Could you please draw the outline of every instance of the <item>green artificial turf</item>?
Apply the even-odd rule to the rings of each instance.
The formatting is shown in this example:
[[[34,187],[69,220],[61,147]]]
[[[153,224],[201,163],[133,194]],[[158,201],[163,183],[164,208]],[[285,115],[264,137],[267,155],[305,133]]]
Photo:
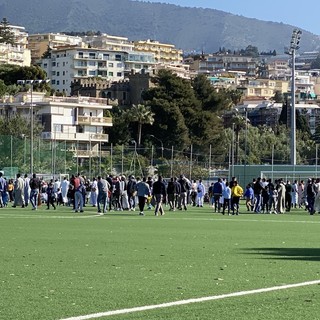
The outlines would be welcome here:
[[[103,217],[97,216],[95,208],[87,207],[84,214],[74,213],[70,208],[60,207],[56,210],[46,210],[44,206],[35,212],[27,208],[0,208],[0,319],[43,319],[50,320],[175,301],[270,287],[320,279],[320,250],[318,244],[320,228],[320,215],[310,216],[303,210],[295,210],[289,214],[277,215],[245,213],[238,216],[221,216],[206,204],[205,208],[191,208],[187,211],[167,212],[165,216],[154,217],[151,210],[144,217],[135,212],[112,212]],[[304,287],[172,307],[101,318],[106,319],[284,319],[318,319],[320,285]]]

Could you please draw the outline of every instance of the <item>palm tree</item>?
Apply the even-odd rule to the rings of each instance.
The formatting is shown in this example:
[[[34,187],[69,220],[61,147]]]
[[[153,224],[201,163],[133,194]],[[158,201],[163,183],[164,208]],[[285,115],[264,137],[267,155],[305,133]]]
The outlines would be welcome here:
[[[136,122],[138,123],[138,133],[137,131],[138,145],[142,144],[141,143],[142,127],[143,124],[147,124],[152,125],[154,122],[154,116],[155,114],[151,111],[151,107],[150,106],[146,106],[142,104],[135,105],[133,104],[131,108],[126,111],[126,116],[128,121],[133,123]]]

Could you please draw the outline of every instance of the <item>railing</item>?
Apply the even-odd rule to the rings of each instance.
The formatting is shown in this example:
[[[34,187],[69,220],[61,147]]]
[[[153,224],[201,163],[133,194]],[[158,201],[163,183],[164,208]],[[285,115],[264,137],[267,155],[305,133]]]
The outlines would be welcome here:
[[[100,117],[82,116],[78,116],[78,124],[89,125],[99,125],[112,126],[112,118],[108,117]]]
[[[103,105],[117,105],[119,101],[105,98],[97,98],[80,96],[78,97],[67,97],[53,96],[46,99],[47,101],[56,102],[67,103],[84,104],[88,105],[92,104]]]
[[[65,141],[63,140],[76,142],[77,141],[82,141],[89,142],[90,140],[94,142],[107,142],[109,138],[109,134],[103,134],[83,133],[72,133],[52,132],[43,132],[41,135],[42,139],[48,140],[52,140]]]
[[[110,156],[110,152],[109,151],[105,151],[91,150],[93,151],[87,150],[73,150],[75,155],[73,156],[78,157],[105,157]]]

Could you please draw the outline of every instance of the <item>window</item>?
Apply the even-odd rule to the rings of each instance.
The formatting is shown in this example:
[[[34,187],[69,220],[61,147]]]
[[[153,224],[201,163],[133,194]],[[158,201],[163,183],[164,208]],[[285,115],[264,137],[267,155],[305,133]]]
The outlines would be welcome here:
[[[117,63],[117,68],[122,68],[123,64],[122,66],[122,63]]]
[[[109,60],[109,54],[103,54],[103,59],[105,60]]]
[[[90,70],[89,72],[89,76],[95,76],[96,74],[95,70]]]
[[[116,56],[115,54],[115,60],[117,61],[121,61],[122,59],[121,60],[121,55],[117,54]]]
[[[52,66],[55,67],[56,66],[56,62],[52,62]]]
[[[112,63],[108,63],[108,67],[113,67],[115,65]]]
[[[60,76],[60,72],[58,70],[56,73],[57,76]]]
[[[60,81],[58,79],[56,82],[57,85],[60,85]]]
[[[63,126],[60,124],[53,124],[53,128],[55,133],[59,133],[57,132],[61,133],[62,131]]]
[[[109,72],[108,75],[108,76],[113,77],[114,73],[113,72]]]
[[[83,58],[83,52],[79,52],[78,54],[79,58]]]
[[[44,63],[44,68],[47,68],[47,63]]]
[[[65,85],[65,80],[63,80],[63,85]]]
[[[65,71],[64,70],[62,74],[63,74],[64,77],[65,75]]]
[[[117,72],[117,77],[122,77],[122,72]]]
[[[89,58],[94,59],[95,59],[95,53],[89,53]]]
[[[55,85],[56,81],[57,80],[51,80],[51,84]]]

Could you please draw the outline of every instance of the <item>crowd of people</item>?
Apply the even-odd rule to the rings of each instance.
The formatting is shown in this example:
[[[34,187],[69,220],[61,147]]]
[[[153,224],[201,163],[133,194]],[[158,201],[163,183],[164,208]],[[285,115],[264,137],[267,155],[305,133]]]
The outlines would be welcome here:
[[[309,212],[312,215],[320,211],[320,178],[308,178],[306,184],[304,180],[294,180],[291,184],[290,180],[285,181],[282,179],[277,179],[273,182],[272,180],[258,177],[246,186],[246,190],[244,194],[246,201],[247,210],[257,213],[267,213],[282,214],[286,212],[290,212],[292,208],[302,208]]]
[[[76,212],[84,212],[84,207],[90,205],[97,208],[97,212],[102,215],[109,211],[121,211],[126,210],[135,211],[137,206],[140,215],[144,215],[145,207],[149,210],[154,209],[154,215],[165,215],[164,205],[171,211],[182,210],[187,211],[189,206],[203,207],[205,202],[209,202],[215,212],[231,215],[239,215],[239,201],[244,197],[247,210],[256,213],[279,213],[290,212],[291,208],[305,208],[311,214],[320,211],[320,179],[308,179],[307,184],[302,181],[295,180],[292,184],[288,181],[280,179],[273,181],[258,177],[246,186],[244,191],[234,176],[229,182],[221,178],[211,184],[207,190],[201,179],[191,181],[183,175],[179,177],[173,177],[166,181],[160,176],[155,180],[150,177],[136,178],[132,175],[127,178],[123,175],[117,176],[108,175],[105,177],[99,176],[91,181],[84,176],[73,174],[69,180],[66,176],[62,181],[58,179],[46,181],[33,174],[31,178],[26,175],[22,177],[18,173],[15,180],[11,179],[7,180],[0,171],[0,207],[6,207],[10,202],[15,207],[26,207],[30,204],[33,210],[37,210],[39,205],[45,204],[48,210],[52,207],[55,211],[58,206],[70,206]]]

